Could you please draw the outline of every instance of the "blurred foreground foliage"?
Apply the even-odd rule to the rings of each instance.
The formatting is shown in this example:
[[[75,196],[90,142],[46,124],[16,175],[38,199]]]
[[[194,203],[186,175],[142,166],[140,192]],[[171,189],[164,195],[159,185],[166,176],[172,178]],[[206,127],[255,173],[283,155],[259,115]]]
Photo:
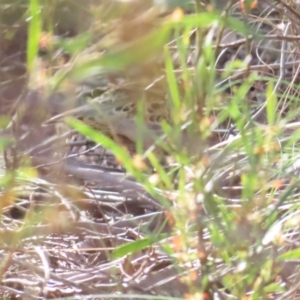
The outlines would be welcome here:
[[[188,1],[179,7],[182,1],[37,0],[9,1],[0,0],[1,112],[4,124],[16,113],[24,122],[18,122],[21,134],[15,135],[12,143],[6,136],[0,137],[0,149],[3,154],[0,163],[4,171],[0,181],[2,217],[0,237],[1,243],[3,295],[20,295],[32,292],[37,297],[44,293],[48,297],[82,294],[106,296],[113,293],[145,293],[151,299],[164,299],[165,295],[185,299],[295,299],[298,293],[299,225],[299,211],[298,144],[299,86],[296,68],[298,42],[294,35],[300,28],[292,6],[284,1],[255,2],[251,1],[203,1]],[[164,91],[170,104],[171,123],[161,122],[165,139],[156,141],[167,153],[168,167],[163,166],[152,150],[132,156],[110,139],[75,120],[68,120],[68,124],[82,134],[109,149],[128,174],[116,183],[119,170],[109,178],[108,184],[90,188],[103,174],[75,183],[57,170],[54,177],[47,177],[41,168],[67,159],[63,156],[52,157],[53,161],[34,164],[33,148],[46,140],[41,124],[52,112],[51,96],[60,93],[64,101],[76,97],[78,86],[101,91],[109,85],[118,85],[118,75],[126,82],[141,84],[145,88],[157,86]],[[179,138],[183,131],[202,142],[201,152],[193,156],[188,153],[189,147]],[[37,102],[18,111],[13,104],[20,103],[33,91],[37,91],[44,102]],[[49,293],[27,284],[34,274],[41,274],[41,269],[46,275],[36,280],[49,288]],[[6,59],[20,51],[19,66],[8,72]],[[138,210],[144,198],[140,197],[141,191],[157,204],[154,210],[148,202],[142,213]],[[51,285],[50,278],[74,289],[69,294]],[[82,213],[98,193],[105,194],[86,215]],[[19,277],[25,279],[12,290],[9,279]],[[95,167],[80,165],[86,176],[93,174]],[[9,80],[15,81],[18,75],[23,78],[17,85],[6,85]],[[36,130],[36,135],[26,141],[26,133]],[[59,253],[40,250],[49,245]],[[152,220],[153,214],[160,214],[162,221]],[[64,253],[73,249],[74,260]],[[75,271],[84,279],[76,281]],[[137,115],[137,121],[142,126],[142,116]],[[108,265],[115,271],[107,275]],[[128,199],[137,201],[126,206]],[[127,195],[133,184],[133,194]],[[81,246],[86,252],[76,252]],[[97,284],[92,280],[97,273]]]

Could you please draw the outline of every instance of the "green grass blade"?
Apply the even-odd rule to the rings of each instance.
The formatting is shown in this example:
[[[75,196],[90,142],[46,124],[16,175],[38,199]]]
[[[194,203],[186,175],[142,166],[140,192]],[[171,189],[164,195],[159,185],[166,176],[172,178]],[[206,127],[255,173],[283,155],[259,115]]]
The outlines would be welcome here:
[[[277,103],[277,97],[275,92],[274,91],[274,85],[272,81],[270,81],[267,87],[266,98],[267,102],[266,103],[266,107],[268,123],[271,126],[275,124],[275,120]]]
[[[29,27],[28,32],[27,53],[27,70],[30,71],[32,70],[34,60],[36,57],[38,53],[39,47],[39,42],[42,29],[41,13],[41,9],[38,0],[30,0],[29,10],[30,16]]]
[[[86,125],[84,123],[73,118],[66,118],[66,123],[77,130],[80,133],[86,136],[91,139],[97,143],[101,144],[104,148],[109,149],[114,153],[117,159],[123,163],[125,168],[130,171],[134,172],[133,166],[132,166],[131,162],[131,158],[128,152],[124,149],[118,145],[112,140],[108,137],[99,131],[97,131]]]
[[[117,248],[113,251],[113,254],[114,258],[119,258],[124,256],[128,254],[134,253],[136,252],[152,245],[156,242],[160,240],[166,239],[169,236],[166,234],[159,234],[161,235],[156,235],[155,238],[148,236],[145,238],[128,243],[121,246]]]
[[[166,26],[158,30],[153,31],[140,40],[136,40],[121,47],[121,46],[116,50],[109,52],[111,53],[104,54],[98,58],[91,59],[84,62],[80,62],[67,72],[58,72],[54,80],[54,89],[66,78],[71,78],[77,80],[96,75],[103,72],[107,72],[115,70],[122,70],[126,67],[132,64],[136,64],[143,61],[150,56],[163,47],[163,45],[167,42],[170,32],[170,28]]]
[[[170,52],[166,46],[165,48],[165,59],[166,71],[168,83],[169,88],[174,106],[178,109],[180,106],[180,98],[179,91],[177,83],[177,79],[175,75],[173,66],[172,59],[170,53]]]

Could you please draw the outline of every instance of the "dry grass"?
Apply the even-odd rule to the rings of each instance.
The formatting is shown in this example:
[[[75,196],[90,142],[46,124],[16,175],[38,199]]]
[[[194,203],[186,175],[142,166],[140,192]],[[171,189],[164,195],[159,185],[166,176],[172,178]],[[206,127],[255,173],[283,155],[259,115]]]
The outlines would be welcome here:
[[[1,282],[0,293],[4,299],[63,299],[180,299],[298,299],[299,223],[299,154],[297,147],[299,138],[298,37],[300,22],[296,6],[290,1],[259,1],[256,9],[242,13],[239,3],[229,2],[222,15],[208,6],[197,5],[180,9],[161,11],[149,1],[67,1],[32,1],[6,5],[0,0],[0,101],[1,127],[6,129],[0,134],[1,164],[1,213],[0,230]],[[151,149],[142,153],[141,141],[137,141],[137,155],[133,157],[121,146],[104,136],[74,121],[69,123],[76,131],[66,126],[44,126],[44,122],[54,115],[77,105],[87,94],[93,97],[111,87],[125,83],[156,89],[165,94],[171,106],[171,124],[163,123],[164,139],[156,141],[168,154],[163,166]],[[203,146],[197,156],[191,158],[178,143],[178,135],[183,130],[202,141]]]

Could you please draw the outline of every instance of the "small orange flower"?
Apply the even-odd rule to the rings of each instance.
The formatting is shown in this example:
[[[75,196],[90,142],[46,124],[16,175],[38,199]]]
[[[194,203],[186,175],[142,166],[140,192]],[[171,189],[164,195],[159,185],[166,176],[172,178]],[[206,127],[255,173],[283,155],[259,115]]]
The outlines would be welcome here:
[[[255,0],[251,1],[250,6],[248,7],[245,2],[246,1],[248,0],[240,0],[240,5],[241,9],[243,12],[244,13],[248,12],[246,11],[250,9],[250,10],[256,8],[257,6],[257,0]]]

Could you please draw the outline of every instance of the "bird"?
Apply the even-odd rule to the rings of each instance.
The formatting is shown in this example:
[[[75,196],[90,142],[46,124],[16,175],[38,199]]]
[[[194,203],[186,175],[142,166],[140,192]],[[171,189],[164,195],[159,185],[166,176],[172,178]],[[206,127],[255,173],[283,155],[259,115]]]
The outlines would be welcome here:
[[[132,155],[136,154],[136,143],[141,139],[144,151],[148,150],[150,147],[159,162],[163,164],[168,154],[164,149],[171,147],[180,151],[184,151],[188,156],[196,158],[201,156],[207,145],[207,141],[197,132],[191,132],[185,129],[180,131],[179,135],[171,138],[166,135],[163,129],[162,122],[165,122],[172,126],[172,120],[171,116],[172,106],[169,100],[160,89],[153,89],[145,90],[140,86],[129,84],[116,86],[107,90],[100,95],[75,108],[59,114],[51,118],[45,122],[46,125],[61,122],[67,117],[74,117],[94,129],[109,137],[118,144],[124,146],[129,152]],[[157,142],[158,139],[163,140],[164,146]],[[84,100],[80,99],[81,103]]]
[[[143,145],[143,149],[145,150],[154,145],[158,137],[163,135],[163,131],[161,125],[162,119],[170,124],[170,111],[168,102],[164,96],[157,91],[146,91],[140,87],[127,84],[127,85],[113,87],[107,90],[100,95],[87,101],[82,105],[57,115],[44,122],[47,125],[63,121],[66,117],[70,116],[81,121],[92,128],[113,139],[116,143],[121,144],[127,148],[132,153],[138,139],[142,137]],[[139,109],[141,112],[141,123],[135,119],[139,116]],[[160,150],[155,153],[160,155]]]

